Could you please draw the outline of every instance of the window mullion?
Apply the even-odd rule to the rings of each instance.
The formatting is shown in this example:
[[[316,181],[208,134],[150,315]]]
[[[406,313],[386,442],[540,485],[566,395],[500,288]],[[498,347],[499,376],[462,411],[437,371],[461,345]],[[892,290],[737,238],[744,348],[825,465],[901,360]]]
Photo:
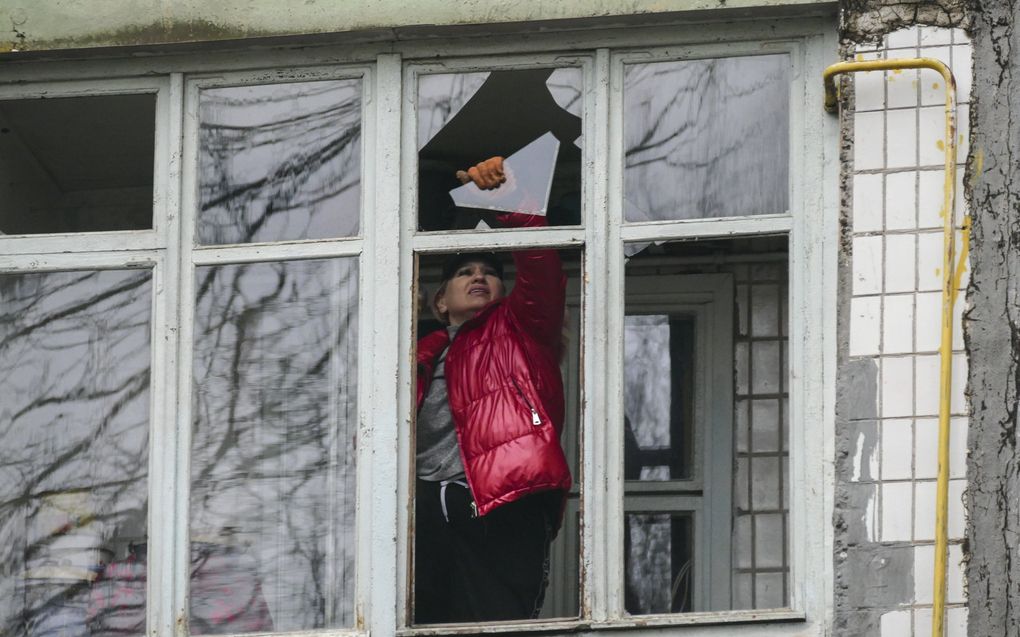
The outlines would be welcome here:
[[[623,410],[624,365],[625,263],[621,232],[623,217],[623,70],[621,61],[609,57],[607,52],[604,64],[608,73],[607,118],[608,142],[607,146],[608,222],[607,240],[604,249],[607,275],[604,306],[607,312],[605,323],[606,350],[604,365],[606,386],[605,390],[604,421],[601,428],[605,433],[602,441],[605,446],[603,457],[606,489],[602,525],[605,535],[604,558],[607,595],[606,610],[609,620],[624,616],[624,581],[625,565],[623,546],[624,515],[623,510],[624,492],[623,449],[624,445]]]
[[[782,234],[790,232],[794,224],[793,217],[787,213],[782,215],[752,216],[729,218],[719,218],[680,220],[651,223],[629,224],[622,228],[622,238],[627,241],[641,242],[652,241],[663,241],[687,239],[706,239],[744,235],[759,235]]]
[[[172,538],[173,563],[175,567],[163,581],[172,588],[171,615],[161,618],[164,635],[188,636],[187,622],[176,622],[175,617],[188,618],[187,596],[189,581],[190,542],[189,538],[192,419],[192,379],[195,294],[193,252],[197,206],[197,167],[199,126],[198,109],[199,90],[195,84],[190,83],[183,89],[179,89],[178,105],[176,115],[177,137],[182,139],[180,177],[178,228],[169,243],[176,258],[180,323],[178,331],[176,403],[170,405],[176,410],[172,417],[176,423],[175,446],[174,524]]]
[[[30,255],[63,254],[82,251],[83,233],[55,233],[46,235],[12,236],[0,236],[0,254],[9,255]],[[102,252],[152,250],[162,245],[156,235],[151,230],[90,233],[87,237],[89,251]]]
[[[376,487],[391,483],[399,473],[399,454],[392,453],[398,443],[399,424],[406,420],[399,380],[409,377],[409,363],[400,355],[402,334],[409,330],[402,284],[410,276],[400,265],[402,261],[400,234],[401,191],[399,174],[393,168],[400,165],[401,58],[396,54],[380,54],[371,81],[366,82],[365,109],[365,183],[364,198],[365,240],[361,271],[361,329],[359,352],[359,403],[360,419],[357,470],[358,507],[357,606],[358,627],[389,635],[400,622],[398,610],[398,562],[397,535],[398,490]],[[399,317],[397,328],[380,317]]]
[[[193,252],[195,265],[210,265],[280,261],[299,259],[317,259],[350,257],[359,255],[362,248],[361,240],[357,238],[344,238],[344,239],[321,241],[309,241],[255,245],[240,245],[205,247],[196,248]]]
[[[154,180],[154,225],[157,247],[161,248],[153,273],[153,291],[151,327],[150,418],[148,541],[150,559],[147,566],[146,617],[150,634],[169,635],[173,633],[176,602],[172,584],[175,580],[174,511],[173,505],[177,483],[176,450],[177,386],[174,371],[177,367],[179,323],[179,280],[178,221],[181,125],[183,97],[183,79],[181,74],[171,74],[167,88],[157,96]]]
[[[614,517],[612,502],[615,495],[619,501],[620,484],[614,484],[614,475],[619,472],[619,463],[606,463],[609,454],[604,433],[610,429],[610,388],[614,386],[613,359],[612,337],[608,325],[612,315],[614,283],[619,280],[619,269],[613,273],[613,231],[611,221],[614,186],[611,165],[612,138],[610,104],[610,57],[608,49],[598,49],[596,54],[586,97],[585,138],[592,141],[586,145],[586,164],[590,165],[585,192],[588,197],[586,233],[586,273],[608,273],[604,276],[584,276],[583,316],[584,416],[583,420],[581,481],[582,485],[582,608],[589,609],[592,620],[603,621],[616,614],[611,610],[621,603],[613,594],[610,577],[619,571],[619,565],[613,562],[611,521]]]
[[[832,593],[832,528],[832,479],[818,481],[821,474],[828,476],[832,466],[821,461],[833,457],[836,348],[837,270],[839,236],[830,230],[839,226],[838,181],[835,177],[838,160],[834,139],[838,136],[838,122],[815,109],[802,109],[791,112],[791,121],[797,124],[791,131],[791,173],[803,176],[792,184],[791,203],[795,224],[790,233],[789,350],[790,409],[788,438],[790,447],[790,512],[788,545],[790,552],[790,608],[820,618]],[[792,94],[803,95],[803,104],[819,104],[823,90],[808,79],[821,72],[826,52],[832,48],[832,35],[807,38],[801,55],[794,60],[801,67]],[[810,143],[821,138],[825,143]],[[791,102],[798,109],[799,100]]]
[[[150,382],[151,393],[150,422],[148,538],[149,554],[147,569],[146,614],[150,634],[172,635],[176,604],[174,589],[177,559],[174,532],[174,496],[179,478],[175,465],[176,430],[176,380],[173,373],[177,363],[177,346],[176,337],[179,317],[175,309],[178,299],[178,265],[169,254],[163,253],[157,261],[153,274],[153,304],[151,330],[152,344]]]
[[[537,246],[580,246],[586,238],[585,230],[571,228],[547,227],[538,229],[489,230],[483,233],[463,233],[455,232],[421,234],[413,238],[412,249],[416,251],[437,251],[462,250],[525,249]]]

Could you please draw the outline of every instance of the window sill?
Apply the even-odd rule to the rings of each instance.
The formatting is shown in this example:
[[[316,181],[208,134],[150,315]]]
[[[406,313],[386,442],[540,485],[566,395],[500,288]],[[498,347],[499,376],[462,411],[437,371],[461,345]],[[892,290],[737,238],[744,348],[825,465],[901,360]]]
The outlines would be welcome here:
[[[448,624],[409,628],[397,631],[397,637],[429,637],[435,635],[468,635],[513,633],[518,634],[563,634],[593,632],[608,630],[642,630],[695,625],[705,627],[716,625],[755,624],[790,622],[802,623],[807,619],[803,612],[787,609],[771,609],[767,610],[755,610],[704,612],[664,615],[632,616],[621,619],[599,622],[572,620],[540,620],[514,623]]]

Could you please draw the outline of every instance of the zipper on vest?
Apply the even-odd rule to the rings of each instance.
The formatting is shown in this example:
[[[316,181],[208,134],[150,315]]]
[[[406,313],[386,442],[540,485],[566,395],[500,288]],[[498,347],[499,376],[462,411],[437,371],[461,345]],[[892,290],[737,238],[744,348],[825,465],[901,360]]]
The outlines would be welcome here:
[[[523,392],[516,379],[511,375],[511,380],[517,392],[523,401],[530,410],[532,417],[532,424],[535,426],[540,426],[542,422],[537,411],[532,405]]]

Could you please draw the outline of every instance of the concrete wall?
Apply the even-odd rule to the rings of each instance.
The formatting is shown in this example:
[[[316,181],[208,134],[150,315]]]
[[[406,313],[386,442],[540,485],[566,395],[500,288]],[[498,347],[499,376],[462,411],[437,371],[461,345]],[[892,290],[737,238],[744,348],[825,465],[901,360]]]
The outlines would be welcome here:
[[[734,15],[749,8],[829,4],[815,0],[624,0],[465,0],[457,3],[440,0],[307,0],[301,3],[266,0],[227,0],[212,2],[199,0],[0,0],[0,53],[210,41],[351,32],[377,32],[377,37],[399,37],[400,30],[418,26],[436,27],[479,24],[492,25],[632,16],[653,19],[660,14],[725,9]]]
[[[972,122],[974,127],[973,150],[967,178],[973,210],[972,273],[965,324],[967,349],[972,361],[968,380],[972,413],[968,444],[968,578],[971,606],[970,634],[976,637],[995,637],[1020,634],[1020,469],[1017,452],[1018,400],[1020,396],[1020,284],[1020,172],[1016,155],[1020,145],[1018,118],[1020,90],[1014,76],[1020,69],[1016,45],[1020,9],[1014,1],[986,0],[975,19],[974,34],[975,86]]]
[[[924,635],[930,632],[934,513],[934,450],[939,244],[941,108],[939,83],[928,71],[858,75],[855,112],[844,121],[844,258],[841,275],[836,463],[834,635]],[[960,81],[961,102],[969,103],[971,56],[976,60],[974,100],[975,142],[966,190],[973,202],[972,277],[965,299],[967,321],[958,319],[951,476],[949,635],[1014,635],[1020,627],[1020,514],[1020,474],[1016,460],[1017,400],[1020,395],[1020,309],[1014,272],[1020,271],[1020,195],[1012,182],[1020,134],[1011,113],[1020,107],[1012,85],[1014,8],[999,0],[976,7],[968,0],[844,0],[841,27],[846,54],[863,58],[933,56],[948,62]],[[460,3],[395,0],[307,0],[299,6],[262,0],[232,0],[210,4],[201,0],[0,0],[0,61],[28,52],[279,37],[303,34],[359,33],[366,37],[399,38],[418,29],[465,25],[527,25],[539,30],[545,21],[650,19],[724,9],[735,18],[746,10],[814,6],[810,0],[567,0],[466,0]],[[968,157],[968,106],[960,111],[961,163]],[[974,28],[973,48],[964,30]],[[963,559],[969,559],[965,584]]]

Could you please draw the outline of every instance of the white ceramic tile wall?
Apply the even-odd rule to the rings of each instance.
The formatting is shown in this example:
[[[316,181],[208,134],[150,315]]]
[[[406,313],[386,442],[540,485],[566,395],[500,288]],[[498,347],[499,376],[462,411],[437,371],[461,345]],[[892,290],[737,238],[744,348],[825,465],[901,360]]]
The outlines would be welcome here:
[[[851,299],[851,322],[852,326],[849,344],[849,352],[851,356],[875,356],[881,352],[881,303],[882,299],[879,295],[868,297],[856,297]]]
[[[854,200],[853,205],[853,230],[857,233],[879,231],[883,230],[883,208],[884,176],[880,174],[858,174],[853,177]]]
[[[917,173],[913,171],[902,172],[889,174],[885,179],[886,186],[885,195],[885,230],[913,230],[917,225],[917,191],[916,187]]]
[[[945,88],[941,76],[931,70],[858,73],[855,77],[852,274],[850,312],[849,356],[873,360],[878,370],[878,449],[866,458],[871,445],[865,439],[854,443],[854,480],[874,479],[876,500],[866,513],[873,541],[913,547],[913,602],[883,609],[880,626],[882,636],[930,635],[934,545],[939,360],[937,355],[941,333],[942,238],[945,129],[943,111]],[[963,503],[967,422],[963,394],[966,372],[960,323],[964,301],[961,294],[954,316],[954,343],[949,521],[950,549],[947,635],[966,635],[966,614],[961,545],[964,532]],[[962,184],[962,165],[967,153],[967,106],[971,82],[971,49],[963,31],[924,27],[890,33],[880,47],[861,47],[857,60],[932,57],[945,62],[953,70],[958,88],[958,184]],[[958,194],[955,216],[959,222],[963,214],[963,194]]]

